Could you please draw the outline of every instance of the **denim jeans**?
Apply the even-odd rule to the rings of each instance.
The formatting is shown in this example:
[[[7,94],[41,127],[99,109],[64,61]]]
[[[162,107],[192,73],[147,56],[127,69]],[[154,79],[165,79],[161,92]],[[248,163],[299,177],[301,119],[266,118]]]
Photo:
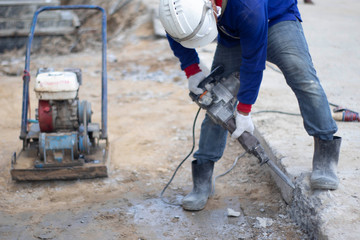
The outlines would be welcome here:
[[[318,78],[315,71],[300,21],[284,21],[276,24],[269,28],[268,33],[267,62],[268,61],[277,65],[284,75],[286,82],[294,92],[297,98],[303,120],[304,128],[310,136],[314,136],[324,140],[331,140],[334,134],[337,130],[337,126],[332,117],[327,98]],[[201,162],[210,160],[216,162],[221,158],[226,145],[227,131],[220,126],[212,123],[208,116],[206,116],[201,126],[199,149],[194,153],[194,158]],[[238,72],[241,64],[241,47],[237,46],[230,48],[218,44],[214,57],[212,67],[213,68],[221,64],[225,69],[223,75],[225,77],[234,72]]]

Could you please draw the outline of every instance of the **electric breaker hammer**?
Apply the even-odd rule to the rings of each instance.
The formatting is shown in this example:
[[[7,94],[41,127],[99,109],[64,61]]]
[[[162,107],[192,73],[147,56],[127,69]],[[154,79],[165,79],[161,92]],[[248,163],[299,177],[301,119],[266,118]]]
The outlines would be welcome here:
[[[206,110],[206,112],[213,122],[220,125],[226,129],[231,133],[235,132],[236,126],[234,111],[234,106],[236,102],[236,97],[240,84],[239,77],[239,73],[234,73],[226,78],[220,76],[224,71],[224,66],[218,66],[197,86],[205,92],[199,95],[190,92],[191,99],[198,104],[201,108]],[[237,139],[243,148],[249,153],[253,154],[259,161],[260,165],[267,164],[286,184],[295,189],[295,187],[291,180],[287,177],[267,155],[257,138],[248,132],[246,131]]]

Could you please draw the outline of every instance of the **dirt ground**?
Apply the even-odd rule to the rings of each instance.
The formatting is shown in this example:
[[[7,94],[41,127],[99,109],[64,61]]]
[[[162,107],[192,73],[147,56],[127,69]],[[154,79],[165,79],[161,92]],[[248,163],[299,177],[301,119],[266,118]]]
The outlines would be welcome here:
[[[108,46],[108,128],[110,147],[110,165],[108,178],[70,181],[16,182],[10,179],[10,156],[23,146],[19,139],[22,95],[22,77],[18,74],[22,72],[24,61],[23,50],[8,52],[0,56],[0,106],[2,136],[0,143],[0,239],[307,239],[307,235],[294,224],[287,213],[287,207],[265,167],[260,167],[256,159],[248,155],[240,159],[234,169],[227,175],[216,180],[216,190],[203,211],[195,212],[184,211],[179,205],[169,205],[161,200],[160,194],[178,165],[192,148],[192,127],[197,108],[188,96],[187,83],[176,59],[172,54],[166,40],[154,37],[150,20],[146,21],[123,37],[113,37]],[[31,80],[30,94],[32,119],[38,104],[33,90],[33,86],[36,70],[40,67],[52,67],[60,70],[66,67],[80,67],[83,73],[83,83],[80,89],[80,100],[91,101],[93,112],[92,122],[100,122],[101,90],[101,48],[91,47],[78,52],[59,55],[52,53],[34,53],[31,58]],[[183,196],[191,190],[191,156],[180,169],[164,195],[166,200],[178,204]],[[215,175],[225,172],[243,150],[237,143],[229,139],[223,158],[215,167]],[[195,136],[197,144],[203,112],[201,112],[195,128]],[[240,213],[238,217],[228,216],[228,208]]]

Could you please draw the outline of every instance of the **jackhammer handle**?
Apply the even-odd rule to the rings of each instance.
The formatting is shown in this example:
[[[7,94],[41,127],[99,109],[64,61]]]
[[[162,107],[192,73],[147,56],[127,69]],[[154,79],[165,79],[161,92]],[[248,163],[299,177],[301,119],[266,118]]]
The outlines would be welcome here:
[[[206,90],[205,88],[206,84],[216,81],[216,76],[221,74],[224,72],[224,68],[222,65],[218,65],[220,66],[215,67],[213,71],[202,81],[198,84],[198,88],[200,88],[204,91]],[[191,99],[194,101],[198,100],[198,98],[202,95],[197,95],[192,92],[189,93]]]
[[[255,136],[254,136],[250,133],[246,131],[237,139],[242,146],[247,152],[252,152],[260,143]],[[235,117],[233,117],[229,119],[225,125],[226,129],[232,134],[236,129]],[[262,161],[261,159],[258,160]]]
[[[204,89],[206,84],[207,84],[216,80],[215,77],[223,73],[224,71],[224,67],[222,65],[218,65],[220,66],[215,67],[211,72],[204,80],[199,83],[198,87],[202,89]]]
[[[244,131],[237,140],[245,150],[246,151],[254,155],[259,161],[260,165],[266,163],[270,160],[265,151],[256,137],[250,133],[246,131]],[[236,128],[235,117],[232,117],[232,118],[228,120],[226,124],[226,128],[232,133],[234,132]]]
[[[234,116],[228,120],[225,125],[226,125],[226,129],[230,132],[231,135],[236,129],[236,125],[235,118]]]

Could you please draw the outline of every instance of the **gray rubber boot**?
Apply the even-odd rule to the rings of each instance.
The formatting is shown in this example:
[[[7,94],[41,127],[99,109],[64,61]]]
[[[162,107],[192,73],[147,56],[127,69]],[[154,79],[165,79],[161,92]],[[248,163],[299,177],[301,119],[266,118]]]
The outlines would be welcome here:
[[[334,136],[334,140],[322,140],[318,138],[314,137],[314,143],[313,170],[310,181],[311,183],[311,188],[315,189],[334,190],[338,188],[339,180],[336,174],[336,168],[338,163],[341,141],[341,137]]]
[[[185,196],[182,201],[182,205],[183,209],[188,210],[196,211],[197,210],[202,210],[206,204],[212,188],[212,178],[214,166],[214,161],[209,161],[198,165],[196,160],[192,162],[192,169],[193,187],[192,192]]]

